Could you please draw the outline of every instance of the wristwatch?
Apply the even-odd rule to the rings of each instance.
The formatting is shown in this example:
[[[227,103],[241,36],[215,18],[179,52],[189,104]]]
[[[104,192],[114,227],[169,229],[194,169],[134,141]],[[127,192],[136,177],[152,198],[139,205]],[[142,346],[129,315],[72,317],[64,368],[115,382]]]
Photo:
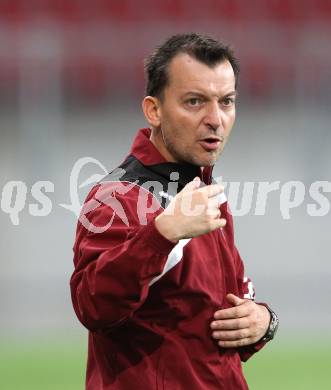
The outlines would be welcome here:
[[[264,305],[268,310],[270,314],[270,321],[268,329],[266,333],[261,340],[262,341],[267,342],[273,339],[277,331],[279,324],[279,320],[275,312],[274,312],[266,305]]]

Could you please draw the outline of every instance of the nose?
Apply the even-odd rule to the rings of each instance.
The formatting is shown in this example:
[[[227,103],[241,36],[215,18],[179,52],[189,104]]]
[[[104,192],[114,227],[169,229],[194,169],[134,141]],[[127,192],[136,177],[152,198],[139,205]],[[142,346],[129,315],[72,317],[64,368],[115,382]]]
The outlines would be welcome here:
[[[215,131],[219,129],[220,128],[222,124],[221,113],[221,109],[219,106],[218,102],[210,102],[210,103],[207,107],[206,116],[205,114],[204,122],[208,127]]]

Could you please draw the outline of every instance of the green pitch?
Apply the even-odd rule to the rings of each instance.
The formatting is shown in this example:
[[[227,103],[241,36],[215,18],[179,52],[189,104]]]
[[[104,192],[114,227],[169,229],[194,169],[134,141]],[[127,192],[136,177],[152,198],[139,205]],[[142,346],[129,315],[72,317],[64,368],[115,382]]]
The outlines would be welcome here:
[[[296,342],[278,343],[275,341],[271,343],[244,364],[244,369],[245,375],[251,390],[322,390],[331,389],[330,379],[331,361],[331,342],[314,344],[306,343],[303,339],[302,342]]]
[[[2,342],[0,346],[0,390],[84,390],[84,383],[86,356],[86,341],[65,342],[63,340],[39,343],[28,343],[20,344],[16,343]],[[243,366],[251,390],[313,390],[322,390],[330,388],[331,352],[331,343],[312,345],[304,343],[280,343],[276,341],[256,355]]]

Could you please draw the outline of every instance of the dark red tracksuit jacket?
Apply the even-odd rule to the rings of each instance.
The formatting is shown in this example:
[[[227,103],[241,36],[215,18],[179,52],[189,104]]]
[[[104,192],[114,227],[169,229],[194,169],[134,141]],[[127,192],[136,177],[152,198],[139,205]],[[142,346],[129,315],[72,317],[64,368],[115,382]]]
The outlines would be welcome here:
[[[246,360],[265,344],[259,343],[251,346],[234,349],[221,349],[211,336],[210,323],[216,310],[228,307],[225,297],[230,292],[243,297],[249,297],[252,290],[249,282],[244,276],[244,267],[234,243],[232,218],[228,211],[226,199],[221,200],[222,215],[228,220],[226,227],[189,240],[182,240],[176,245],[164,238],[155,227],[154,219],[167,205],[170,199],[197,175],[207,184],[211,184],[211,169],[204,169],[203,176],[199,167],[166,162],[149,139],[150,129],[143,129],[138,132],[131,151],[123,164],[92,189],[84,205],[78,225],[74,253],[75,269],[71,279],[71,289],[73,305],[78,318],[89,331],[86,390],[148,390],[152,389],[173,390],[216,390],[247,389],[240,362]]]

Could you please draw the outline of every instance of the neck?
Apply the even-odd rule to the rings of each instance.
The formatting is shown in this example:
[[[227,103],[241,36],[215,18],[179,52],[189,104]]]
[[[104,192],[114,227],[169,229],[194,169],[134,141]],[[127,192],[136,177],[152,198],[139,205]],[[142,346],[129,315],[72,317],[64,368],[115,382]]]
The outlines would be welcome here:
[[[164,142],[161,130],[158,130],[152,129],[150,137],[150,140],[164,158],[169,162],[179,163],[178,162],[171,154],[170,154],[165,145]]]

